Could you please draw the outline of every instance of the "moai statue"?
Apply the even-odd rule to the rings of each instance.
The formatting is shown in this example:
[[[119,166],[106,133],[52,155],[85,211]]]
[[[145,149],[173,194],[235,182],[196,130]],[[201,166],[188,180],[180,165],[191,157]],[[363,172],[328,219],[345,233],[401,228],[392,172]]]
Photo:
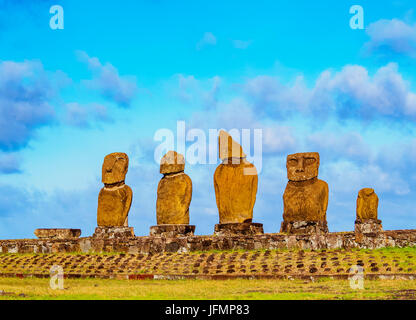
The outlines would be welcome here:
[[[161,159],[160,168],[160,173],[164,175],[160,181],[158,187],[157,192],[156,215],[157,213],[157,226],[152,226],[150,230],[150,235],[155,236],[174,237],[178,236],[193,235],[196,226],[189,225],[189,208],[192,196],[192,182],[189,176],[184,173],[185,165],[184,156],[174,151],[170,151]]]
[[[364,188],[359,191],[357,199],[356,214],[355,228],[355,232],[362,233],[371,233],[378,232],[382,231],[382,225],[381,220],[378,220],[378,204],[379,200],[377,195],[372,188]]]
[[[286,164],[288,181],[283,197],[284,206],[283,221],[281,227],[281,232],[294,233],[324,233],[328,232],[326,216],[328,201],[328,186],[326,182],[318,179],[318,171],[320,162],[319,153],[315,152],[310,152],[306,153],[299,153],[288,155]]]
[[[214,174],[214,182],[216,201],[219,213],[219,223],[215,227],[215,234],[219,235],[234,234],[259,234],[263,233],[263,228],[262,224],[256,223],[252,223],[253,215],[253,209],[256,199],[258,180],[257,170],[254,165],[246,160],[246,155],[239,144],[233,140],[229,134],[222,130],[219,132],[218,146],[219,144],[219,156],[222,162],[217,168]]]
[[[102,168],[102,181],[104,185],[99,194],[98,200],[97,219],[98,229],[97,227],[94,236],[106,236],[110,237],[127,236],[133,235],[132,228],[128,228],[128,215],[132,201],[132,191],[130,187],[125,184],[125,179],[128,169],[129,159],[126,153],[111,153],[104,158],[104,162]]]

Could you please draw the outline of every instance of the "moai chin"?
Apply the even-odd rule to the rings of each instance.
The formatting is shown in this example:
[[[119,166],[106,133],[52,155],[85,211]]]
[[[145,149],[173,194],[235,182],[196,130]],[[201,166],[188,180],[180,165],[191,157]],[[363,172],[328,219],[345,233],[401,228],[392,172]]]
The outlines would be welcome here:
[[[150,234],[153,236],[160,236],[171,237],[187,235],[192,235],[196,227],[189,225],[189,208],[192,197],[192,182],[189,176],[184,173],[185,165],[184,156],[174,151],[168,151],[162,158],[160,164],[160,173],[164,175],[158,184],[156,209],[157,219],[157,226],[150,227]]]
[[[256,199],[258,180],[257,170],[254,165],[246,160],[246,155],[239,144],[233,140],[229,134],[221,129],[218,140],[219,150],[219,156],[222,162],[217,168],[214,174],[214,182],[216,201],[219,213],[219,224],[216,225],[215,234],[230,234],[234,233],[243,234],[263,233],[263,228],[261,224],[256,224],[252,223],[253,215],[253,210]],[[247,225],[236,226],[235,224],[245,224]]]
[[[126,153],[111,153],[104,158],[102,169],[102,181],[104,185],[99,194],[98,200],[97,223],[99,227],[128,227],[128,214],[131,206],[132,198],[132,191],[130,187],[125,184],[125,179],[128,169],[129,159]]]
[[[378,219],[378,207],[379,199],[373,188],[364,188],[359,191],[357,199],[356,214],[355,228],[355,232],[360,233],[371,233],[378,232],[382,231],[382,225],[381,220]]]
[[[319,153],[315,152],[309,152],[307,153],[299,153],[288,155],[286,164],[288,181],[283,197],[284,207],[283,220],[281,228],[281,232],[296,233],[323,233],[328,232],[326,218],[326,214],[328,202],[328,186],[326,182],[318,179],[318,171],[320,162]]]

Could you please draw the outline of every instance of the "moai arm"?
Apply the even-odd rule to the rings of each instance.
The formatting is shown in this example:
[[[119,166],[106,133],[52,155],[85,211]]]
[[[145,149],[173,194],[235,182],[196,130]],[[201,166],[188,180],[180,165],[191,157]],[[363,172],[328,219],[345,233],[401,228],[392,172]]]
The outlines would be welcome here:
[[[191,178],[187,175],[185,174],[186,185],[186,189],[184,202],[185,204],[185,208],[189,209],[190,204],[192,199],[192,182]]]
[[[254,207],[256,199],[256,197],[258,186],[258,176],[257,174],[253,176],[252,183],[252,196],[251,200],[250,209],[252,211]]]
[[[128,226],[128,214],[131,207],[133,194],[132,189],[127,185],[125,185],[127,196],[125,206],[123,212],[123,216],[125,216],[125,219],[124,226]]]
[[[323,180],[324,185],[323,192],[324,192],[323,203],[323,211],[324,217],[326,220],[326,213],[328,205],[329,191],[328,184],[324,181]]]
[[[216,179],[219,169],[222,166],[220,165],[216,170],[214,174],[214,185],[216,200],[216,202],[218,210],[220,210],[220,199],[219,201],[220,194],[218,185],[216,181]]]

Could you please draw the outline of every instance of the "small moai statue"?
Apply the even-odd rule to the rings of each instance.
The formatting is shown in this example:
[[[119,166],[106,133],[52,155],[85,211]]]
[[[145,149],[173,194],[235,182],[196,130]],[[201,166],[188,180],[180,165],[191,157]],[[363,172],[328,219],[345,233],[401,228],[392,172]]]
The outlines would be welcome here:
[[[299,153],[288,155],[286,164],[288,181],[283,197],[284,206],[283,221],[281,227],[281,232],[314,234],[327,233],[328,231],[326,216],[328,201],[328,184],[324,181],[318,179],[318,172],[320,161],[319,153],[315,152],[310,152],[306,153]]]
[[[258,178],[257,171],[254,165],[246,160],[246,155],[243,151],[241,146],[236,142],[232,138],[227,132],[220,130],[218,141],[219,149],[219,156],[222,162],[217,168],[214,174],[214,182],[216,201],[219,213],[219,223],[215,227],[215,234],[219,235],[246,234],[263,234],[263,225],[259,223],[252,223],[253,215],[253,210],[256,198],[258,183]]]
[[[379,199],[373,188],[364,188],[359,191],[357,199],[356,213],[355,230],[356,233],[373,233],[382,231],[382,225],[381,220],[378,219],[378,207]]]
[[[189,176],[184,173],[185,165],[185,160],[183,155],[173,151],[168,151],[162,158],[160,164],[160,172],[163,176],[158,185],[157,194],[156,210],[157,218],[157,226],[150,227],[150,236],[157,236],[172,237],[193,235],[196,226],[189,225],[190,218],[189,215],[189,208],[192,197],[192,182]]]
[[[131,206],[133,193],[130,187],[125,184],[125,179],[128,169],[129,159],[127,154],[118,152],[109,154],[105,157],[102,167],[102,181],[104,185],[99,194],[98,200],[97,219],[98,228],[96,228],[94,237],[117,237],[134,236],[133,229],[128,227],[128,214]]]

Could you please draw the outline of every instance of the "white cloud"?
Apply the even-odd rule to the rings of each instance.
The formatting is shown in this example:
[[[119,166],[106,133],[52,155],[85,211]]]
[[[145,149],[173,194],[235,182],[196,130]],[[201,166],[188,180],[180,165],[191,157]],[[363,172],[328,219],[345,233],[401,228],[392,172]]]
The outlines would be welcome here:
[[[296,140],[292,133],[291,128],[284,126],[280,126],[276,124],[272,126],[266,126],[263,130],[263,152],[266,153],[273,153],[273,154],[277,153],[286,152],[290,149],[294,148],[296,144]]]
[[[66,103],[66,115],[65,122],[70,125],[81,127],[88,127],[92,121],[111,121],[107,113],[107,108],[100,104],[94,103],[82,105],[76,102]]]
[[[233,40],[232,43],[233,41],[233,46],[238,49],[244,49],[248,48],[248,47],[251,43],[253,41],[249,40],[247,41],[239,40]]]
[[[317,151],[325,155],[325,159],[332,159],[341,157],[350,159],[352,161],[372,160],[373,156],[370,146],[368,145],[360,134],[356,132],[348,132],[344,134],[341,134],[337,132],[329,131],[331,132],[319,132],[313,133],[305,138],[306,144],[310,147],[311,151]]]
[[[370,38],[370,39],[365,45],[366,49],[372,52],[406,54],[414,57],[416,53],[416,24],[412,25],[398,19],[389,20],[383,19],[375,22],[369,25],[366,31]]]
[[[390,63],[378,69],[371,77],[366,68],[358,65],[347,65],[337,72],[326,70],[320,74],[312,88],[307,87],[302,76],[296,77],[294,84],[284,84],[275,77],[265,76],[259,76],[248,80],[244,85],[244,91],[247,98],[254,103],[257,111],[271,116],[280,118],[299,113],[306,115],[316,115],[322,120],[331,116],[335,116],[341,119],[350,118],[362,118],[369,119],[383,117],[397,118],[416,115],[416,108],[415,93],[411,91],[410,84],[399,74],[397,63]]]
[[[135,76],[120,76],[118,71],[111,63],[102,64],[97,57],[89,57],[87,53],[83,51],[77,51],[76,53],[81,62],[85,62],[92,71],[93,73],[93,79],[83,81],[87,86],[95,90],[98,90],[102,96],[114,102],[123,107],[129,107],[138,90]]]
[[[40,62],[36,61],[26,61],[22,62],[4,61],[0,63],[0,150],[16,150],[24,147],[32,137],[38,127],[44,126],[53,123],[55,116],[55,110],[51,102],[61,86],[65,84],[68,80],[62,72],[48,73]]]
[[[196,46],[197,50],[199,50],[207,46],[211,46],[216,45],[217,41],[217,40],[213,33],[209,32],[205,32],[201,40],[199,40]]]
[[[410,193],[410,187],[407,181],[403,179],[401,174],[397,171],[386,170],[378,165],[374,164],[359,165],[347,160],[340,160],[325,164],[321,164],[320,177],[327,181],[332,192],[336,194],[348,193],[351,194],[358,194],[358,191],[363,188],[368,187],[375,189],[376,193],[387,192],[402,196]]]

